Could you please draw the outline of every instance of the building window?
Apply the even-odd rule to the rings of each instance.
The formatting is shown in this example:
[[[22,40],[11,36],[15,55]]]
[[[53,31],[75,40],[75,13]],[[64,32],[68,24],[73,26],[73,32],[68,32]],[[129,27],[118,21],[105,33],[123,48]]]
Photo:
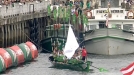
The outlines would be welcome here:
[[[96,29],[96,25],[90,25],[90,30],[92,30]]]
[[[120,10],[120,13],[123,13],[123,10]]]
[[[58,36],[60,37],[64,37],[63,34],[64,30],[63,29],[59,29],[58,32]]]
[[[86,25],[85,27],[85,31],[89,31],[90,28],[89,25]]]
[[[131,24],[124,24],[123,26],[123,30],[129,31],[133,30],[133,25]]]
[[[112,24],[112,28],[121,29],[121,24]]]

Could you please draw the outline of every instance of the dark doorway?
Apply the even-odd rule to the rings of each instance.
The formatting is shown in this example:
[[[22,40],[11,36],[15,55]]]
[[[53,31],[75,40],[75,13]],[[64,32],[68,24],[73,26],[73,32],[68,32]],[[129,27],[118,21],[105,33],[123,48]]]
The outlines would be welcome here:
[[[30,4],[29,9],[30,13],[34,13],[34,4]]]
[[[99,28],[106,28],[105,22],[106,23],[105,21],[104,21],[99,21]]]

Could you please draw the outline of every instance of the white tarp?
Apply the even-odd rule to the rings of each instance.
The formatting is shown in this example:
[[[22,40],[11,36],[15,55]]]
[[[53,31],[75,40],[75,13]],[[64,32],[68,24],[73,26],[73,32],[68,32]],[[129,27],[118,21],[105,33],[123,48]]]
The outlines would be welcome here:
[[[64,54],[68,59],[72,58],[73,54],[74,56],[75,51],[79,46],[78,42],[77,41],[75,36],[71,27],[71,25],[69,25],[69,27],[67,39],[64,50],[63,49]]]

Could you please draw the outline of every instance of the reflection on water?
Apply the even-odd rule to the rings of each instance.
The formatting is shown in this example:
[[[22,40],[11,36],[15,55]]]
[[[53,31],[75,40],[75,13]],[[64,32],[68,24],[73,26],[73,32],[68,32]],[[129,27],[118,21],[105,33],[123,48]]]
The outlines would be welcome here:
[[[33,60],[29,62],[26,62],[17,66],[13,66],[7,69],[5,69],[7,70],[1,73],[2,74],[8,74],[9,75],[12,71],[13,69],[24,68],[22,67],[27,67],[31,64],[37,62],[39,60]]]

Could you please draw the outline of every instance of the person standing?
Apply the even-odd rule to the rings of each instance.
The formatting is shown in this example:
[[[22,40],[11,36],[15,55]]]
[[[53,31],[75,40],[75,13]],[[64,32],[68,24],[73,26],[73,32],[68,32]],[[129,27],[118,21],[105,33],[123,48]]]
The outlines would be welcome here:
[[[82,52],[82,59],[85,63],[87,60],[87,52],[85,48],[86,47],[83,47]]]
[[[78,17],[78,7],[77,9],[76,7],[75,12],[76,17]]]
[[[128,1],[126,4],[126,11],[129,11],[130,9],[130,3]]]
[[[87,9],[91,9],[91,4],[90,0],[87,0],[86,6],[87,4]]]
[[[123,0],[123,2],[121,4],[121,8],[125,8],[126,5],[125,0]]]
[[[82,9],[84,4],[83,0],[80,0],[80,6]]]
[[[99,1],[95,2],[95,4],[94,8],[97,9],[98,9],[99,2],[97,2]]]
[[[78,0],[74,1],[74,3],[75,7],[76,5],[76,8],[77,10],[80,5],[80,2],[81,1]]]
[[[82,13],[82,8],[78,8],[78,15],[80,15],[81,17]]]
[[[70,4],[70,0],[67,0],[65,4],[65,6],[68,6]]]
[[[55,0],[54,3],[54,5],[59,5],[60,3],[60,1],[59,0]]]

